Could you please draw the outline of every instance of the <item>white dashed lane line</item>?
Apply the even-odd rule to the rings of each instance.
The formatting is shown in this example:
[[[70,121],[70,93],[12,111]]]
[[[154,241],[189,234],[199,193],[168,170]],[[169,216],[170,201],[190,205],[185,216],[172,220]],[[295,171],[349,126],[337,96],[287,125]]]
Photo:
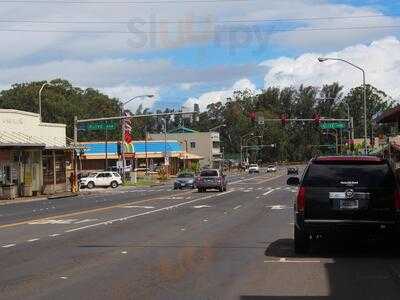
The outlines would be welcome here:
[[[13,247],[17,244],[5,244],[7,245],[3,245],[2,248],[8,248]]]
[[[242,207],[242,205],[239,205],[235,207],[234,206],[233,210],[236,210]]]
[[[40,240],[39,238],[32,238],[34,239],[29,239],[28,242],[34,242]]]

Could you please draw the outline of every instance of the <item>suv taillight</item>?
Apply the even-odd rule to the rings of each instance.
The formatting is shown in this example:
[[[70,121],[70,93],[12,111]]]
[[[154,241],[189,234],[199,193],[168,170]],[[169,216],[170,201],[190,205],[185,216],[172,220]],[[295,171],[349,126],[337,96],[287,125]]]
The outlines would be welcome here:
[[[398,190],[395,191],[394,199],[395,203],[394,202],[395,206],[395,209],[400,210],[400,191]]]
[[[306,191],[305,187],[300,187],[298,192],[297,199],[297,211],[300,212],[304,212],[305,204],[305,195]]]

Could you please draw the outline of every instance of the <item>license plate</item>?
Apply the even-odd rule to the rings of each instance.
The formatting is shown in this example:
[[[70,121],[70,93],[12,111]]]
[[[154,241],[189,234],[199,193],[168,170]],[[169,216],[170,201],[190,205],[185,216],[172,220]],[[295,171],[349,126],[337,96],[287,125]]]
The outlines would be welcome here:
[[[340,209],[358,209],[359,207],[359,205],[358,200],[357,200],[351,199],[353,200],[340,200]]]
[[[183,187],[187,185],[185,183],[181,183],[182,188]]]

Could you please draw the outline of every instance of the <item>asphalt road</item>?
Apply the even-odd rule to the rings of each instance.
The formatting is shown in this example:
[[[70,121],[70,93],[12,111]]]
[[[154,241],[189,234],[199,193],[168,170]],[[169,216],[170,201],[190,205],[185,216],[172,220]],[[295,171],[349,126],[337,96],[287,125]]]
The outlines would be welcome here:
[[[293,253],[293,215],[292,208],[297,189],[285,186],[286,175],[258,175],[232,178],[227,192],[172,191],[168,187],[163,190],[139,193],[132,192],[103,195],[98,198],[106,201],[96,203],[94,197],[81,197],[73,204],[64,204],[58,201],[60,209],[49,216],[45,213],[37,215],[23,205],[0,208],[7,218],[0,226],[0,299],[364,299],[400,299],[400,260],[396,250],[375,240],[359,241],[340,238],[334,241],[322,241],[314,244],[309,255],[300,257]]]

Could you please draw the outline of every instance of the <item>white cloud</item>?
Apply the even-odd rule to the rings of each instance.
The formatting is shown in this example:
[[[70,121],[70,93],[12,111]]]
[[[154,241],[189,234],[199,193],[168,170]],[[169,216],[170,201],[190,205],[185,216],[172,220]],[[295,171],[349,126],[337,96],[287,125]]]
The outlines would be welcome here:
[[[235,82],[233,86],[229,88],[223,90],[207,92],[196,98],[192,97],[187,100],[184,105],[188,107],[192,107],[196,102],[199,106],[201,111],[205,110],[209,104],[219,102],[226,103],[227,98],[231,97],[235,91],[240,91],[248,89],[252,91],[256,91],[256,87],[250,80],[246,79],[242,79],[236,82]]]
[[[302,18],[341,16],[361,16],[381,13],[378,9],[366,5],[359,6],[332,4],[327,0],[282,0],[276,1],[254,0],[250,6],[247,2],[209,4],[167,4],[156,7],[149,5],[132,6],[128,5],[50,5],[38,4],[34,5],[12,4],[0,8],[0,17],[7,19],[20,19],[38,21],[62,21],[73,22],[68,24],[52,23],[37,24],[27,23],[2,23],[0,29],[14,29],[71,31],[126,31],[130,34],[110,33],[89,34],[81,33],[40,33],[2,32],[2,43],[9,46],[0,48],[0,60],[8,63],[13,60],[21,59],[34,54],[50,54],[62,55],[64,59],[88,58],[92,59],[111,54],[126,57],[134,53],[169,48],[181,48],[188,45],[210,43],[216,38],[213,32],[222,24],[217,22],[224,19],[261,19]],[[296,32],[268,34],[270,38],[269,43],[275,44],[306,47],[326,45],[339,46],[357,43],[356,42],[380,38],[391,32],[387,30],[358,30],[360,31]],[[300,25],[304,28],[314,27],[382,25],[399,24],[399,18],[384,17],[380,18],[366,18],[342,20],[305,20],[301,22],[269,23],[274,29],[283,28],[295,24],[294,29]],[[229,42],[233,46],[240,42],[240,38],[227,34]],[[251,41],[257,43],[263,43],[251,32]],[[184,23],[191,21],[208,21],[208,23],[198,24]],[[195,34],[196,30],[210,32],[206,34]],[[180,24],[167,23],[173,20],[184,22]],[[246,25],[261,25],[252,22]],[[83,22],[99,22],[97,23],[78,23]]]
[[[159,97],[159,89],[155,87],[142,87],[125,85],[121,85],[117,86],[106,88],[101,89],[101,91],[108,95],[112,97],[119,98],[122,102],[127,101],[132,98],[137,96],[144,95],[152,95],[155,97],[145,97],[136,99],[128,103],[125,108],[129,109],[134,113],[141,104],[143,109],[148,108],[152,108],[154,104],[158,101]]]
[[[394,37],[388,37],[373,42],[369,45],[358,44],[354,46],[348,47],[336,52],[326,53],[307,53],[295,58],[282,57],[278,59],[265,61],[261,64],[270,68],[265,77],[265,87],[276,86],[296,86],[302,84],[306,85],[319,86],[339,81],[338,82],[348,88],[360,85],[362,82],[362,73],[358,70],[342,62],[330,61],[319,63],[316,59],[321,56],[346,59],[357,65],[365,69],[367,82],[386,92],[393,97],[400,97],[400,86],[397,79],[400,78],[400,41]]]
[[[179,88],[183,91],[188,91],[192,89],[193,87],[197,85],[197,83],[191,83],[183,82],[185,83],[181,83],[179,86]]]
[[[271,44],[294,47],[297,49],[329,49],[343,47],[361,42],[368,43],[386,36],[398,33],[398,30],[393,28],[379,28],[379,27],[386,26],[400,25],[400,18],[386,16],[377,9],[367,6],[356,6],[336,4],[331,4],[326,1],[298,1],[295,3],[290,3],[290,8],[287,6],[287,11],[292,13],[291,18],[312,18],[297,24],[302,26],[297,26],[294,30],[286,32],[279,32],[272,35],[270,40]],[[336,28],[358,28],[360,29],[322,30],[309,30],[313,29]],[[361,29],[364,27],[377,27],[374,29]],[[320,19],[326,17],[331,19]],[[330,17],[339,17],[335,19]],[[346,17],[341,19],[340,17]]]

